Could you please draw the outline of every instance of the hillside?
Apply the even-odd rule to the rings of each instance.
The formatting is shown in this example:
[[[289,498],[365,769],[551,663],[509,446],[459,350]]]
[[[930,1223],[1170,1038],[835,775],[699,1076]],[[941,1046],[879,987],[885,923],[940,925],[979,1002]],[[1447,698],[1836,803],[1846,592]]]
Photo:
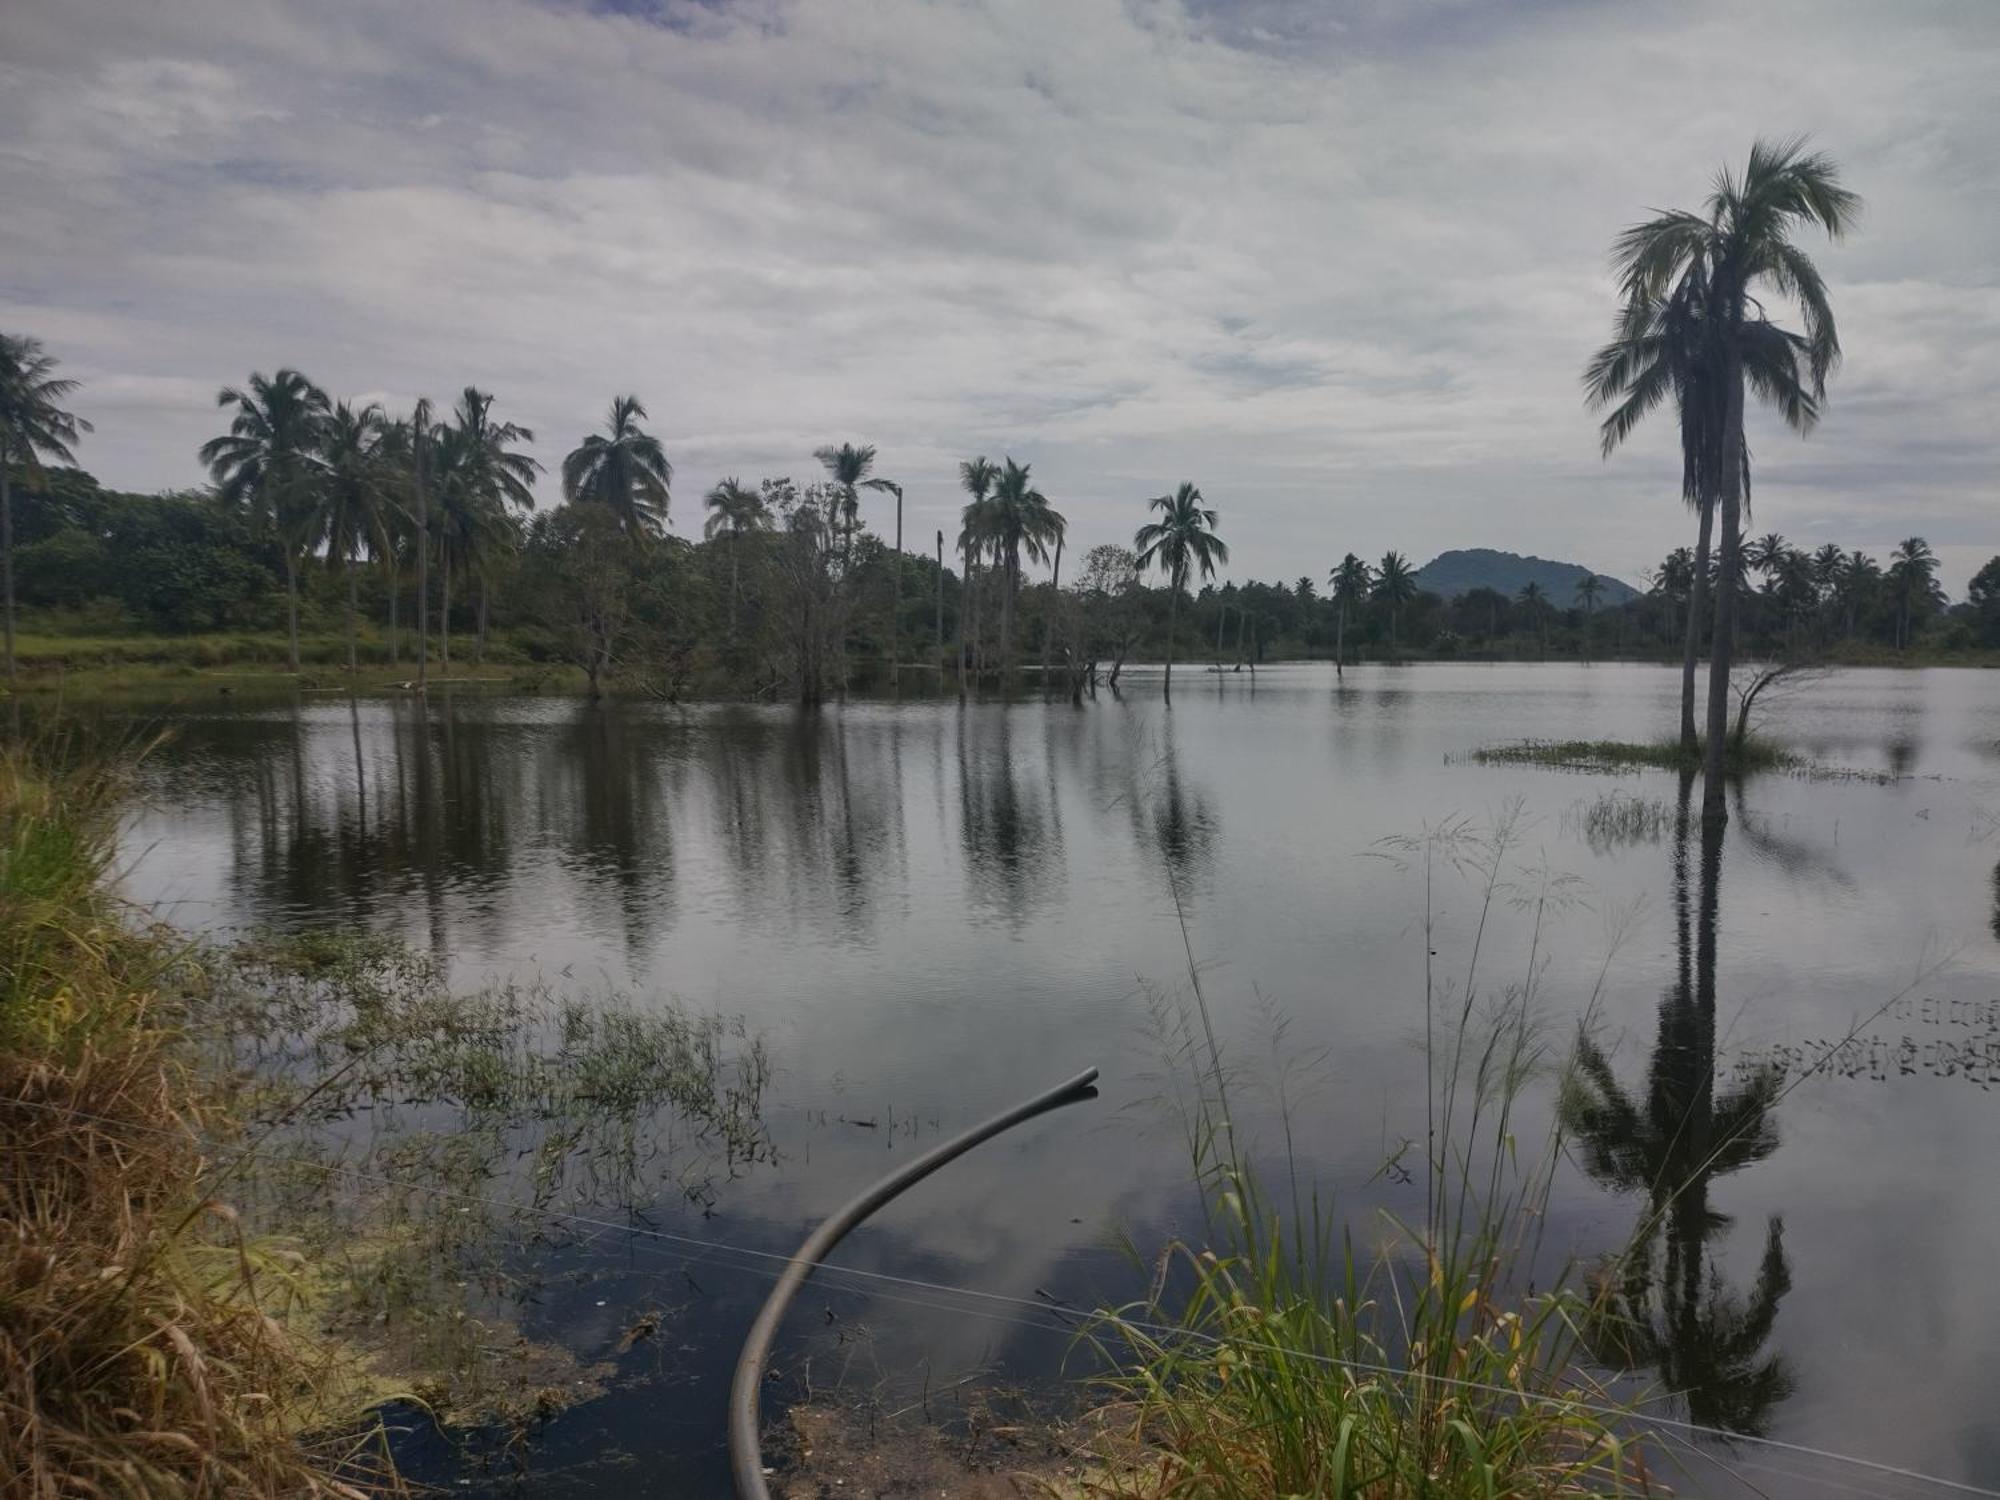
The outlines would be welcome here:
[[[1415,578],[1420,588],[1449,599],[1481,587],[1491,588],[1512,600],[1529,581],[1538,584],[1550,603],[1565,609],[1575,602],[1576,586],[1591,571],[1582,565],[1484,548],[1447,550],[1418,571]],[[1600,605],[1617,605],[1638,596],[1639,590],[1609,575],[1597,574],[1603,588]]]

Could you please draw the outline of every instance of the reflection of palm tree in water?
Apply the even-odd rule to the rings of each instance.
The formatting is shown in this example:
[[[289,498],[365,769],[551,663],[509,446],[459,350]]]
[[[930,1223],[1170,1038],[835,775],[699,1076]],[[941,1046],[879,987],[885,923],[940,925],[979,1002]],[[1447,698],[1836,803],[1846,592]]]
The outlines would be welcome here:
[[[1628,1097],[1601,1050],[1587,1038],[1580,1043],[1576,1080],[1564,1099],[1565,1124],[1576,1135],[1587,1172],[1613,1189],[1644,1192],[1648,1201],[1632,1246],[1607,1269],[1593,1332],[1599,1356],[1625,1367],[1653,1366],[1698,1423],[1747,1434],[1764,1432],[1772,1409],[1792,1391],[1792,1380],[1782,1353],[1764,1352],[1781,1302],[1791,1284],[1779,1217],[1769,1219],[1760,1267],[1747,1296],[1732,1291],[1708,1262],[1709,1244],[1731,1221],[1708,1204],[1712,1181],[1770,1156],[1779,1142],[1771,1115],[1782,1080],[1775,1070],[1761,1071],[1733,1090],[1716,1089],[1716,933],[1723,824],[1701,824],[1698,913],[1688,902],[1691,778],[1682,782],[1676,829],[1674,872],[1680,972],[1660,1004],[1657,1039],[1643,1104]]]

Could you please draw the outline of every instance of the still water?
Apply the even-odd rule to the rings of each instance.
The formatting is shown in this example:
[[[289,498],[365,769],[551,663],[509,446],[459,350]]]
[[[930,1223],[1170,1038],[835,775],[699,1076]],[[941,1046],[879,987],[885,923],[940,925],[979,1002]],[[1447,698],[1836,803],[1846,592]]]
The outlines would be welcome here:
[[[1481,963],[1484,985],[1527,984],[1559,1037],[1587,1011],[1631,1116],[1605,1140],[1575,1142],[1558,1176],[1545,1239],[1584,1264],[1631,1236],[1690,1097],[1741,1110],[1764,1063],[1790,1079],[1742,1150],[1715,1164],[1664,1228],[1644,1350],[1679,1415],[1973,1483],[2000,1487],[1999,1198],[2000,1128],[2000,674],[1843,671],[1773,708],[1770,729],[1829,774],[1768,774],[1741,789],[1720,844],[1676,837],[1674,776],[1581,774],[1465,760],[1475,747],[1525,738],[1653,738],[1674,721],[1677,674],[1661,667],[1513,665],[1274,669],[1222,677],[1185,670],[1170,712],[1147,674],[1090,705],[853,704],[821,713],[480,696],[178,706],[128,825],[126,890],[188,928],[368,926],[439,953],[460,984],[531,975],[732,1018],[764,1041],[774,1070],[764,1109],[776,1154],[692,1203],[666,1192],[644,1221],[686,1240],[604,1233],[577,1250],[521,1314],[529,1331],[617,1367],[611,1392],[552,1423],[528,1462],[535,1494],[725,1494],[722,1413],[729,1363],[769,1279],[741,1249],[787,1252],[809,1225],[899,1158],[1091,1063],[1104,1069],[1100,1099],[996,1141],[888,1209],[837,1253],[840,1264],[907,1280],[822,1277],[800,1302],[781,1392],[818,1384],[1048,1378],[1062,1367],[1067,1334],[1014,1303],[1126,1301],[1144,1288],[1116,1239],[1152,1246],[1197,1222],[1181,1138],[1162,1114],[1157,1008],[1187,994],[1187,940],[1261,1140],[1273,1140],[1270,1080],[1283,1074],[1309,1170],[1360,1219],[1383,1207],[1421,1217],[1422,1184],[1381,1168],[1424,1129],[1425,878],[1395,844],[1461,819],[1515,830]],[[1718,1449],[1745,1481],[1772,1493],[1926,1492],[1892,1476],[1817,1466],[1787,1449]],[[1479,916],[1477,885],[1434,860],[1437,962],[1462,966]],[[671,1306],[670,1337],[617,1355],[618,1329],[636,1305]],[[1537,1139],[1554,1111],[1547,1088],[1519,1128]],[[447,1458],[413,1455],[448,1484]],[[953,1298],[917,1282],[995,1295]]]

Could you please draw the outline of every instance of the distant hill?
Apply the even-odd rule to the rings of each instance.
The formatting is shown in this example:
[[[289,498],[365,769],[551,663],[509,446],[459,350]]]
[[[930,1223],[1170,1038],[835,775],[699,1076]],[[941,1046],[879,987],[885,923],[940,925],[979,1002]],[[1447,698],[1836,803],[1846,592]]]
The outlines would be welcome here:
[[[1419,588],[1450,599],[1481,587],[1491,588],[1512,600],[1529,581],[1538,584],[1551,605],[1566,609],[1576,602],[1576,587],[1592,571],[1581,565],[1483,548],[1444,551],[1415,574]],[[1613,576],[1597,574],[1603,590],[1599,605],[1616,605],[1637,597],[1640,591]]]

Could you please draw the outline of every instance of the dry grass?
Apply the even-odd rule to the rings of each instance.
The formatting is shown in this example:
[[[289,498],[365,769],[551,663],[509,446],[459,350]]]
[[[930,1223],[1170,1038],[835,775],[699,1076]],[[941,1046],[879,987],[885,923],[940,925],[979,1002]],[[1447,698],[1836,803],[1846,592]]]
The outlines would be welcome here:
[[[341,1358],[284,1322],[297,1268],[284,1256],[239,1234],[228,1206],[210,1199],[203,1148],[213,1126],[183,1055],[168,990],[179,955],[164,936],[134,930],[105,887],[115,780],[99,773],[48,771],[43,758],[15,747],[0,756],[0,1394],[0,1493],[36,1498],[135,1494],[160,1497],[360,1495],[395,1485],[375,1435],[306,1440],[305,1434],[355,1431],[351,1412],[337,1410]]]

